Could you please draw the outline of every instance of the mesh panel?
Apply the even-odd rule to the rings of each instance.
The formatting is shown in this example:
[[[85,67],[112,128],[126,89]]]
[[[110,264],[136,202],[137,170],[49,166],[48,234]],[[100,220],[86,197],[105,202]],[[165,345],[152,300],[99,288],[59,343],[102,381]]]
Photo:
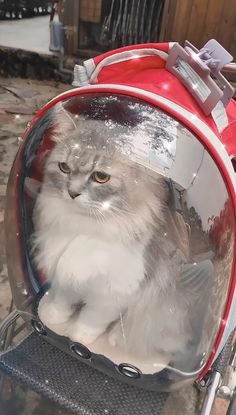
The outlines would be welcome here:
[[[48,397],[64,407],[82,415],[125,415],[129,414],[136,415],[161,415],[168,393],[158,393],[142,390],[122,383],[114,379],[108,377],[80,362],[51,345],[35,334],[31,334],[28,338],[21,343],[17,348],[10,351],[1,356],[0,361],[0,369],[15,377],[37,392],[42,394]]]

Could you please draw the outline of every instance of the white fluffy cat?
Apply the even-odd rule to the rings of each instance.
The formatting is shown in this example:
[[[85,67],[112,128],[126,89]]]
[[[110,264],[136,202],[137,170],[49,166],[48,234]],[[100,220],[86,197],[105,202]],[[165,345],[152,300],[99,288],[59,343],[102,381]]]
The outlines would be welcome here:
[[[46,161],[42,186],[34,210],[34,254],[37,265],[45,274],[50,284],[49,293],[43,297],[39,304],[38,313],[43,323],[50,328],[56,324],[66,323],[66,335],[75,341],[88,345],[92,343],[107,330],[110,330],[110,344],[130,348],[136,353],[144,356],[159,350],[164,351],[170,355],[177,353],[185,346],[189,337],[186,320],[189,302],[183,292],[176,291],[176,278],[180,269],[170,261],[170,249],[164,237],[164,220],[166,200],[166,189],[162,177],[121,155],[117,149],[124,133],[124,128],[118,125],[110,129],[104,121],[76,118],[58,105],[52,113],[55,145]]]

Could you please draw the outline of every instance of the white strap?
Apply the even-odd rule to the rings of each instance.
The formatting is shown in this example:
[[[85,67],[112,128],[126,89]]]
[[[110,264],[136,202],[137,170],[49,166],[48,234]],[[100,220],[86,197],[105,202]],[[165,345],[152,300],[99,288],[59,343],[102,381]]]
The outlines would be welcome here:
[[[90,59],[84,62],[83,65],[75,65],[74,70],[74,79],[72,85],[77,87],[86,85],[91,84],[97,81],[98,73],[106,66],[107,66],[132,59],[134,59],[151,56],[158,56],[165,60],[168,58],[168,54],[164,52],[154,48],[144,48],[142,49],[135,49],[113,54],[105,58],[96,66],[93,59]]]

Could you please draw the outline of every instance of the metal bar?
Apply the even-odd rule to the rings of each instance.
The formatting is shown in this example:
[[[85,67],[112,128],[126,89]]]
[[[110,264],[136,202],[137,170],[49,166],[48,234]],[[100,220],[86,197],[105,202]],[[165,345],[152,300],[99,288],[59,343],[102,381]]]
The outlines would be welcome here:
[[[13,310],[0,324],[0,345],[1,349],[4,342],[5,334],[9,327],[18,319],[20,315],[18,311],[17,310]]]
[[[200,414],[201,415],[210,415],[218,388],[219,388],[222,378],[220,373],[215,371],[210,379],[209,384],[206,390],[206,395],[203,404]]]
[[[14,332],[13,333],[13,339],[26,328],[28,324],[27,322],[23,322],[19,327],[15,328]]]
[[[14,335],[13,333],[17,319],[19,318],[19,314],[17,310],[12,310],[13,308],[13,300],[11,300],[10,311],[10,312],[6,318],[0,323],[0,351],[5,351],[6,349],[10,344]],[[2,371],[0,374],[0,397],[2,394],[3,389],[4,387],[5,375]]]
[[[14,333],[17,321],[16,319],[10,326],[6,332],[5,338],[3,342],[2,347],[3,350],[7,350],[7,349],[12,343],[12,341],[14,337]]]
[[[4,339],[2,341],[2,349],[5,350],[8,346],[8,345],[11,341],[12,329],[13,331],[13,325],[11,325],[8,330],[6,330],[4,337]],[[13,303],[13,299],[12,297],[9,309],[9,313],[7,314],[10,314],[12,312],[14,304]]]
[[[236,413],[236,389],[235,387],[234,395],[232,399],[228,408],[227,413],[226,415],[235,415]]]

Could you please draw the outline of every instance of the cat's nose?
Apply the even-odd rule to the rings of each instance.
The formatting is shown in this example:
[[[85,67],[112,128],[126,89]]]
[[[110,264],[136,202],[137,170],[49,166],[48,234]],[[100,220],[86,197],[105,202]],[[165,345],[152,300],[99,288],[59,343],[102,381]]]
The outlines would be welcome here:
[[[76,192],[68,189],[68,193],[71,198],[74,199],[79,196],[80,196],[81,193]]]

